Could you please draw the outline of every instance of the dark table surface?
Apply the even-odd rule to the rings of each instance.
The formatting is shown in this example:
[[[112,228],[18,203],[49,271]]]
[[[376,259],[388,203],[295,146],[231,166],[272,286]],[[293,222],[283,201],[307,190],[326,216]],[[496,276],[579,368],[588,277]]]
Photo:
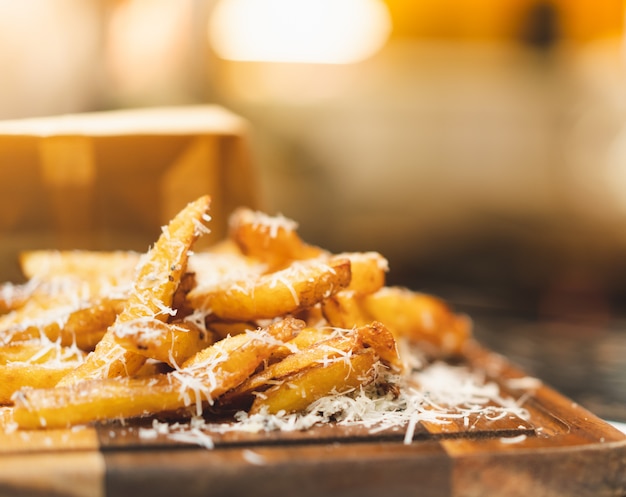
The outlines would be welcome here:
[[[493,309],[471,309],[467,312],[474,318],[475,334],[479,341],[492,350],[503,354],[511,361],[604,419],[626,422],[626,319],[616,317],[603,323],[582,321],[578,319],[565,317],[548,319],[513,311],[497,311]]]

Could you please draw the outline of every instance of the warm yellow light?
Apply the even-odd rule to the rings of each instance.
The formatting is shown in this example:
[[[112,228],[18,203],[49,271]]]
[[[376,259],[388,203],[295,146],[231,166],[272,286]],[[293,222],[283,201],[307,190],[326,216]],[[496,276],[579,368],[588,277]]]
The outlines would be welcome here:
[[[186,65],[190,48],[189,27],[192,23],[193,9],[193,0],[129,0],[122,2],[115,2],[108,19],[105,52],[105,59],[109,78],[119,97],[133,99],[134,103],[165,97],[169,99],[177,97],[185,86],[188,75]]]
[[[209,22],[209,36],[212,47],[220,58],[234,60],[342,64],[358,62],[374,54],[385,44],[391,30],[391,19],[386,5],[380,0],[219,0]]]

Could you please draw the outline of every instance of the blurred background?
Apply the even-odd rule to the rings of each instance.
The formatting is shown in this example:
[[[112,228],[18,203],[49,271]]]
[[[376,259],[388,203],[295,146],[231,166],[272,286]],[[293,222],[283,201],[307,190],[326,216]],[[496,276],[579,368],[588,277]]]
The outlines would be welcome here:
[[[250,122],[250,146],[265,210],[298,220],[303,238],[333,250],[379,250],[390,260],[389,282],[440,295],[474,318],[479,338],[604,417],[626,421],[626,57],[625,1],[617,0],[183,0],[0,0],[0,119],[155,106],[218,103]]]

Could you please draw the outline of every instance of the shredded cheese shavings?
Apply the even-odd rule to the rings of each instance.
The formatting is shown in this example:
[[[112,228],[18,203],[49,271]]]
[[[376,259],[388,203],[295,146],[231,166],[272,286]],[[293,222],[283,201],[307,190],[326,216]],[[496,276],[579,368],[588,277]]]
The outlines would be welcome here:
[[[281,214],[271,216],[261,211],[246,211],[243,221],[248,222],[257,228],[263,228],[269,230],[270,238],[276,238],[280,229],[284,230],[287,232],[292,232],[297,230],[299,224],[294,220],[288,218]]]
[[[333,423],[342,426],[364,426],[371,435],[390,430],[404,430],[403,444],[412,444],[418,425],[422,422],[445,424],[460,420],[468,427],[474,417],[485,416],[494,421],[509,416],[516,416],[523,420],[529,420],[529,413],[522,405],[525,398],[515,399],[503,396],[497,384],[486,380],[482,374],[461,366],[453,366],[439,361],[405,376],[391,375],[379,362],[377,375],[379,381],[347,392],[332,393],[312,403],[304,412],[269,414],[263,411],[251,414],[245,411],[237,412],[233,423],[211,423],[200,417],[200,413],[188,423],[179,423],[167,429],[166,436],[174,440],[198,445],[208,448],[214,447],[209,441],[211,433],[245,432],[252,433],[279,431],[288,432],[306,430],[318,425]],[[381,382],[391,382],[399,387],[398,395],[380,393]],[[516,443],[525,440],[525,436],[502,438],[501,443]],[[142,436],[149,438],[153,434],[143,431]],[[156,426],[165,434],[163,423]]]

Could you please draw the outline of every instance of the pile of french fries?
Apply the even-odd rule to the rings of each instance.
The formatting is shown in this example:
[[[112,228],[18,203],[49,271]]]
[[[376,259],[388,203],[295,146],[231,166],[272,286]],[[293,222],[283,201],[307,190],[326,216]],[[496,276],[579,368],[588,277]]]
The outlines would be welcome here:
[[[147,252],[31,251],[21,253],[19,261],[26,283],[0,285],[0,403],[8,414],[6,424],[22,429],[59,428],[120,419],[227,415],[239,411],[277,413],[301,412],[314,401],[332,393],[355,391],[382,379],[381,370],[401,374],[406,366],[397,344],[406,340],[430,355],[439,357],[460,354],[472,331],[468,317],[456,314],[439,298],[398,287],[386,286],[387,260],[377,252],[332,253],[301,240],[294,221],[241,207],[230,215],[228,237],[209,248],[193,252],[194,242],[210,229],[210,198],[206,195],[189,204],[163,228],[160,237]]]

